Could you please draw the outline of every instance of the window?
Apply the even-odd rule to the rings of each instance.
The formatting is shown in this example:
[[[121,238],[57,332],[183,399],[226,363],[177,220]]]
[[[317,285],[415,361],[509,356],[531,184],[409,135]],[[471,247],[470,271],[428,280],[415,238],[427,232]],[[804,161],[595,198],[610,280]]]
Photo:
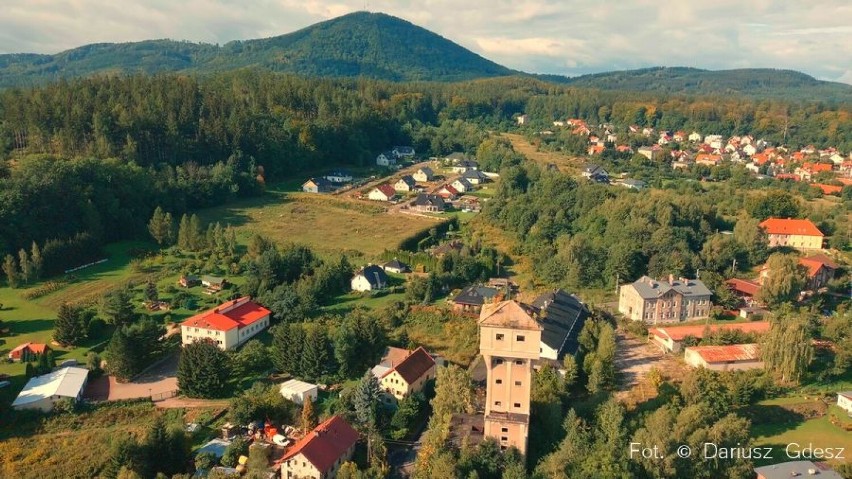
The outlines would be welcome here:
[[[500,401],[495,401],[494,405],[497,406],[502,406],[502,402]]]
[[[499,358],[498,357],[495,361],[497,365],[499,365],[503,364],[503,359]]]
[[[515,381],[514,384],[516,386],[521,386],[522,382],[521,384],[521,381]]]
[[[521,335],[517,335],[516,338],[517,341],[520,342],[524,342],[525,340],[525,336]]]
[[[520,408],[521,406],[521,404],[519,403],[514,403],[514,407],[516,408]]]
[[[502,384],[502,379],[498,379],[494,382],[496,382],[496,384]]]
[[[508,442],[508,437],[506,436],[501,436],[501,441],[504,442]]]
[[[504,339],[504,334],[496,334],[496,340],[499,341],[503,341]]]
[[[524,361],[519,359],[520,360],[515,360],[515,364],[518,365],[523,365],[524,363]]]
[[[507,427],[503,427],[502,429],[501,427],[501,432],[506,433],[508,433],[508,429]]]

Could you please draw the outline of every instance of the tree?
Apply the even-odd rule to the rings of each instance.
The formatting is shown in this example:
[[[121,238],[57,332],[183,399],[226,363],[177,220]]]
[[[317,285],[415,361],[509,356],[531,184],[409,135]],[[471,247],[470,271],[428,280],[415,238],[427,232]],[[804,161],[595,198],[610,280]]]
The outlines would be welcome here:
[[[456,413],[472,413],[474,409],[474,396],[472,380],[468,371],[457,366],[451,365],[445,368],[439,368],[436,379],[435,396],[432,400],[433,417],[439,418]]]
[[[195,251],[200,251],[204,249],[206,245],[204,234],[203,236],[199,217],[195,213],[189,218],[189,240],[190,250]]]
[[[99,355],[95,351],[91,351],[87,354],[86,361],[86,365],[87,369],[91,372],[100,372],[101,368],[101,359]]]
[[[54,326],[53,339],[63,346],[76,346],[81,341],[86,338],[87,332],[87,326],[85,323],[84,311],[81,307],[68,303],[64,303],[59,308]]]
[[[329,362],[330,358],[328,345],[328,340],[324,329],[314,326],[309,329],[306,335],[301,360],[301,372],[304,377],[310,380],[317,380],[328,372]]]
[[[181,218],[178,229],[177,240],[177,244],[180,249],[188,251],[192,249],[192,234],[190,231],[190,225],[189,218],[185,213]]]
[[[159,300],[157,285],[150,277],[146,283],[145,292],[145,299],[150,302],[155,302]]]
[[[767,264],[768,274],[756,296],[759,301],[771,307],[777,307],[783,303],[795,301],[806,284],[806,274],[804,269],[799,263],[797,258],[793,255],[775,253],[769,257]]]
[[[108,323],[116,325],[121,325],[129,323],[133,321],[135,317],[134,309],[131,303],[131,294],[128,288],[122,287],[105,294],[101,300],[100,311]]]
[[[268,349],[263,343],[256,339],[251,339],[245,343],[235,355],[236,362],[244,375],[249,375],[264,372],[269,368],[271,363]]]
[[[20,277],[24,284],[28,284],[33,278],[33,267],[26,250],[22,248],[18,252],[20,271]]]
[[[798,383],[813,359],[812,337],[808,322],[803,315],[785,307],[771,317],[772,325],[769,331],[764,337],[761,347],[761,356],[767,370],[780,375],[783,382]]]
[[[160,206],[157,206],[148,224],[148,230],[155,241],[161,246],[166,246],[170,244],[173,234],[173,227],[171,213],[165,213]]]
[[[249,444],[242,436],[237,436],[226,448],[221,459],[221,465],[228,467],[235,467],[240,456],[244,455],[248,452]]]
[[[10,288],[17,288],[19,283],[20,278],[18,272],[17,265],[15,259],[11,254],[7,254],[4,259],[4,262],[2,268],[4,273],[6,277],[7,283]]]
[[[200,340],[184,346],[179,360],[177,373],[178,385],[182,393],[188,397],[205,398],[223,397],[227,391],[230,372],[228,357],[213,340]]]
[[[377,424],[377,409],[379,405],[381,397],[381,391],[380,386],[376,377],[369,369],[355,387],[352,399],[357,424],[362,430],[371,431],[375,429]]]
[[[34,240],[31,248],[31,258],[33,279],[37,280],[41,278],[43,271],[43,260],[41,250],[38,245]]]
[[[295,324],[281,323],[272,328],[271,358],[273,365],[278,371],[287,372],[295,376],[301,376],[301,360],[305,339],[304,329],[301,325]]]
[[[301,426],[303,430],[304,434],[306,434],[313,429],[316,425],[316,415],[314,410],[313,401],[309,395],[304,398],[303,405],[301,415]]]
[[[799,204],[796,198],[789,193],[779,190],[772,190],[764,195],[756,195],[751,197],[746,204],[746,209],[751,216],[762,221],[771,217],[784,218],[798,218],[801,212]]]
[[[570,389],[575,383],[578,377],[579,369],[577,364],[576,359],[573,355],[567,354],[563,360],[564,378],[564,382],[566,389]]]
[[[163,326],[152,319],[147,318],[134,324],[121,326],[116,329],[104,352],[108,371],[122,381],[127,380],[141,371],[161,354],[162,346],[159,340],[165,333]]]
[[[143,445],[149,467],[168,476],[184,471],[186,463],[189,457],[189,449],[184,431],[178,427],[169,427],[163,415],[156,417],[154,422],[149,429]]]
[[[194,464],[196,471],[206,471],[217,465],[218,461],[218,457],[211,452],[203,452],[195,456]]]
[[[760,226],[760,220],[746,215],[738,218],[733,230],[733,237],[746,251],[750,265],[756,265],[766,260],[769,246],[768,237],[765,232]]]

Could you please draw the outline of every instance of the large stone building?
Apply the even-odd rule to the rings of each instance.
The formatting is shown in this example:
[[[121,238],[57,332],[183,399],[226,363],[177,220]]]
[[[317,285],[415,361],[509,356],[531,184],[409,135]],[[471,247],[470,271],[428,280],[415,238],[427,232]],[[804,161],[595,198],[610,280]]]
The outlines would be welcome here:
[[[783,246],[787,246],[798,249],[807,250],[818,250],[823,249],[823,243],[824,235],[809,219],[792,219],[770,218],[760,223],[760,226],[767,234],[770,247]]]
[[[207,339],[214,341],[222,350],[229,350],[239,346],[268,327],[270,323],[271,311],[253,301],[248,296],[226,302],[215,308],[191,317],[181,324],[182,345],[186,345],[195,341]]]
[[[500,444],[501,449],[516,447],[522,454],[526,453],[529,435],[530,401],[533,362],[539,359],[542,327],[534,317],[534,308],[515,301],[503,301],[483,305],[478,323],[480,331],[480,352],[483,357],[487,372],[486,400],[484,422],[484,437],[493,438]]]
[[[660,281],[644,276],[632,283],[620,286],[619,303],[619,311],[628,318],[635,321],[644,321],[651,324],[695,320],[709,317],[711,306],[711,292],[699,279],[676,279],[670,275],[668,281]]]

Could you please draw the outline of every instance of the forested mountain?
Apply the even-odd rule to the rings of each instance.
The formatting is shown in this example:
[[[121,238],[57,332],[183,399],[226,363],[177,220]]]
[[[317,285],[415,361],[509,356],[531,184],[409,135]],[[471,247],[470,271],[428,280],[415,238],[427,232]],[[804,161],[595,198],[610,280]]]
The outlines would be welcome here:
[[[644,91],[658,93],[700,95],[744,95],[756,98],[784,98],[790,100],[845,102],[852,102],[852,86],[840,83],[821,81],[803,73],[790,70],[762,69],[744,69],[712,71],[694,68],[678,67],[657,67],[644,69],[608,72],[568,78],[556,76],[548,76],[543,79],[577,86],[609,90]]]
[[[356,12],[283,35],[270,38],[230,42],[222,46],[169,40],[154,40],[131,43],[108,43],[87,45],[53,55],[21,54],[0,55],[0,87],[40,85],[54,80],[105,74],[119,74],[175,72],[197,74],[207,74],[245,68],[254,68],[312,76],[337,77],[363,77],[394,81],[456,81],[512,75],[527,75],[494,63],[436,34],[398,18],[380,13]],[[603,73],[570,78],[557,75],[530,75],[545,81],[603,90],[644,91],[661,94],[714,95],[741,95],[753,98],[817,101],[835,103],[852,102],[852,86],[817,80],[805,74],[789,70],[755,69],[711,71],[692,68],[658,68]]]
[[[270,38],[231,42],[222,46],[165,40],[156,40],[133,43],[88,45],[53,55],[20,54],[0,55],[0,87],[36,84],[58,79],[112,73],[154,73],[168,71],[203,73],[227,71],[247,67],[258,67],[278,72],[289,72],[312,76],[354,77],[359,76],[396,81],[424,80],[435,81],[453,81],[513,74],[509,69],[487,60],[440,36],[399,18],[379,13],[357,12],[310,26],[288,34]]]

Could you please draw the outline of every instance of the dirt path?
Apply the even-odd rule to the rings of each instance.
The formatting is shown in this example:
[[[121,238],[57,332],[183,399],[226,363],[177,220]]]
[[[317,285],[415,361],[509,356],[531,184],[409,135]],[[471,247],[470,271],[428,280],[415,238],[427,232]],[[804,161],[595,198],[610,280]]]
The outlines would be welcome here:
[[[229,400],[216,400],[194,399],[179,397],[174,397],[155,402],[155,405],[159,408],[167,409],[172,408],[225,408],[229,406]]]
[[[665,356],[660,348],[644,342],[620,332],[617,333],[616,342],[617,347],[615,363],[619,374],[619,390],[627,390],[638,384],[644,375],[663,360]]]

